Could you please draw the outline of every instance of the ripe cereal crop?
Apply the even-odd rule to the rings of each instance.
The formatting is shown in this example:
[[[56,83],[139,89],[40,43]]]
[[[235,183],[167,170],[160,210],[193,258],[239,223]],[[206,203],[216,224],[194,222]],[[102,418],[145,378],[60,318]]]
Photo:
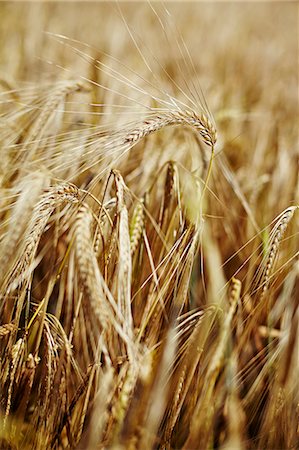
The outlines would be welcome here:
[[[294,449],[299,447],[299,408],[298,199],[298,64],[298,5],[294,2],[23,2],[0,2],[0,344],[0,448],[10,450],[75,449],[261,450]]]

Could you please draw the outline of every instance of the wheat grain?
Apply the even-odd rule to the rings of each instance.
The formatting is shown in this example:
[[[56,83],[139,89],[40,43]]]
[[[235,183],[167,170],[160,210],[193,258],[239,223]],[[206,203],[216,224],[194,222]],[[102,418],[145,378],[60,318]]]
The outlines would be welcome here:
[[[0,338],[1,338],[9,334],[13,331],[16,330],[16,327],[14,323],[7,323],[9,324],[4,324],[0,326]]]

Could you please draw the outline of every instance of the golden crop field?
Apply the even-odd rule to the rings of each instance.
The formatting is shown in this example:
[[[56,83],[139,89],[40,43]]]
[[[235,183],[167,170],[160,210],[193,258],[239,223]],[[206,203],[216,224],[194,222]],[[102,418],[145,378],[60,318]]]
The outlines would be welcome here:
[[[298,92],[298,4],[294,2],[66,2],[0,2],[0,433],[1,450],[101,449],[268,450],[299,448],[299,393],[298,134],[299,101]]]

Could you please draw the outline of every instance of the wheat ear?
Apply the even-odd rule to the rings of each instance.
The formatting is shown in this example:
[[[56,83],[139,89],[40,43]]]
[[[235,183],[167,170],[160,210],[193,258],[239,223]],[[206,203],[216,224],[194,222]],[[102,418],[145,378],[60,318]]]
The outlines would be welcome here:
[[[90,302],[91,308],[102,329],[106,329],[111,324],[127,346],[128,352],[132,355],[131,341],[124,328],[128,328],[124,326],[125,320],[104,280],[99,268],[93,246],[93,240],[91,231],[93,219],[92,211],[84,204],[79,208],[75,229],[75,238],[76,256],[78,263],[81,281],[85,292]]]
[[[215,147],[217,136],[216,129],[205,114],[198,114],[191,110],[162,112],[144,120],[142,124],[130,131],[125,138],[125,143],[135,144],[145,137],[167,126],[174,125],[186,125],[192,127],[195,131],[199,133],[204,142],[211,148]]]
[[[60,84],[52,89],[48,100],[42,109],[40,114],[37,119],[32,126],[28,135],[25,143],[32,143],[34,147],[34,151],[40,144],[39,139],[43,134],[48,125],[51,118],[53,114],[60,104],[68,95],[73,93],[77,91],[81,91],[85,89],[81,81],[68,81]]]
[[[6,285],[7,292],[16,288],[26,276],[26,272],[33,260],[35,254],[42,234],[49,218],[57,206],[66,201],[73,203],[78,202],[79,196],[79,191],[77,187],[68,183],[64,183],[59,185],[51,187],[42,195],[41,199],[34,208],[30,222],[28,232],[25,238],[24,245],[21,257],[18,259],[9,276]]]
[[[271,237],[270,241],[269,250],[266,256],[266,260],[265,265],[261,286],[262,286],[262,297],[268,289],[271,275],[279,248],[279,247],[289,223],[291,220],[295,212],[295,210],[299,208],[299,206],[291,206],[282,212],[279,217],[278,221],[271,232]]]
[[[174,125],[185,125],[191,127],[196,132],[198,132],[204,143],[211,148],[211,154],[204,186],[201,198],[200,210],[202,210],[202,204],[205,192],[210,178],[214,156],[214,150],[217,139],[217,132],[213,124],[205,114],[198,114],[192,110],[179,110],[175,111],[163,112],[148,118],[144,120],[142,124],[135,128],[129,131],[124,140],[124,143],[132,146],[138,143],[143,138],[167,126]]]
[[[134,209],[130,225],[130,243],[131,255],[133,256],[138,248],[142,235],[144,227],[145,220],[144,205],[144,198],[137,203],[137,204]]]

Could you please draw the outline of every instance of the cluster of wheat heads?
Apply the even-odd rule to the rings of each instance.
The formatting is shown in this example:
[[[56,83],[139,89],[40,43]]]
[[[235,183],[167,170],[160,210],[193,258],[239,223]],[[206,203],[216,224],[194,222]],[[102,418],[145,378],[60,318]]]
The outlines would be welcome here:
[[[74,5],[33,3],[24,5],[1,4],[1,40],[22,19],[22,27],[17,28],[19,40],[9,39],[1,50],[5,71],[1,66],[0,141],[0,447],[4,449],[211,449],[293,449],[298,447],[299,400],[298,395],[298,255],[296,189],[297,130],[296,77],[291,57],[296,46],[294,5],[168,5],[104,5]],[[199,75],[213,107],[218,129],[200,90]]]

